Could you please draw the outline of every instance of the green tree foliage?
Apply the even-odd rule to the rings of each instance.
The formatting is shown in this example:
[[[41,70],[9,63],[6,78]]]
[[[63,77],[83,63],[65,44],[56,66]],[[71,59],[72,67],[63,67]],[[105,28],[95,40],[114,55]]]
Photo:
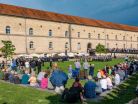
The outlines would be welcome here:
[[[0,48],[0,50],[4,58],[6,58],[6,60],[12,58],[13,55],[15,50],[15,46],[13,45],[11,41],[6,41],[2,40],[1,43],[2,41],[3,47]]]
[[[96,52],[101,54],[102,53],[106,53],[106,50],[105,46],[99,43],[96,47]]]

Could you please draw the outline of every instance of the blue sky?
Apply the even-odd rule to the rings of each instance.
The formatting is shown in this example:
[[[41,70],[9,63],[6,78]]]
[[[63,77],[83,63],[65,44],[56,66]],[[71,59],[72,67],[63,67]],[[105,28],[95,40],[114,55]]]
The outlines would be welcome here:
[[[134,26],[138,26],[138,0],[0,0],[0,3],[10,4],[27,7],[32,8],[49,11],[65,14],[73,15],[78,16],[90,18],[101,20],[108,21],[116,23],[125,24]]]

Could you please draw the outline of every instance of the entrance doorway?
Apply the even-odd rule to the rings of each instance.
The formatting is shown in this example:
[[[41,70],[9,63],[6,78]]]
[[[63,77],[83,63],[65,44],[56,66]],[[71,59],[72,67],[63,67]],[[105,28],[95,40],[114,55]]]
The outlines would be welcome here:
[[[94,55],[94,52],[92,48],[92,44],[90,43],[88,43],[87,46],[87,53],[89,53],[89,55]]]

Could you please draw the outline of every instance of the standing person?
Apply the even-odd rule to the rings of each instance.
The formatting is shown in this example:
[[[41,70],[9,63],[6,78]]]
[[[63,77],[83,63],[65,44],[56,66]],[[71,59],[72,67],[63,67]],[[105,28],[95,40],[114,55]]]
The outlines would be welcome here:
[[[81,65],[79,61],[75,60],[77,61],[73,64],[75,64],[75,68],[79,73],[80,71]]]
[[[50,63],[49,64],[51,69],[53,64],[51,63],[53,63],[51,57],[50,59]]]
[[[91,65],[90,63],[89,71],[89,75],[93,77],[94,77],[94,64]]]
[[[36,64],[34,60],[31,60],[30,63],[31,72],[32,74],[35,70]]]
[[[71,78],[72,78],[72,65],[69,65],[68,70],[68,77]]]
[[[41,64],[42,64],[40,59],[38,59],[37,63],[38,73],[41,72]]]
[[[17,64],[15,59],[12,59],[11,64],[11,69],[16,71],[17,69]]]
[[[83,62],[84,74],[84,78],[87,78],[89,66],[89,64],[86,59],[84,63]]]
[[[25,63],[25,67],[28,71],[30,67],[30,65],[28,59]]]

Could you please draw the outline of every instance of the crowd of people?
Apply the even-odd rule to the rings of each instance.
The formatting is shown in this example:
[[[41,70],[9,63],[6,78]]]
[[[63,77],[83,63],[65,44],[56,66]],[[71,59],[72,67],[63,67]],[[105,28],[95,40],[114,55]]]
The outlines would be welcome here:
[[[54,63],[50,62],[50,69],[48,70],[41,70],[42,65],[44,64],[43,60],[39,59],[32,60],[34,59],[29,60],[13,59],[9,67],[7,67],[4,61],[1,63],[0,78],[1,79],[16,84],[21,84],[26,86],[30,86],[38,88],[52,90],[56,92],[57,94],[61,94],[62,96],[62,100],[66,102],[73,103],[79,101],[79,100],[83,102],[86,98],[94,98],[104,92],[108,90],[110,90],[115,86],[119,85],[121,81],[125,80],[127,77],[131,75],[138,70],[138,64],[135,62],[126,60],[126,61],[122,63],[118,63],[117,65],[111,66],[105,65],[104,69],[99,69],[96,75],[94,75],[95,71],[95,67],[94,64],[89,64],[86,59],[82,64],[78,59],[74,63],[75,69],[73,69],[71,64],[68,67],[68,73],[66,73],[59,69],[58,63]],[[74,78],[75,80],[70,88],[65,88],[69,78]],[[80,82],[81,74],[79,73],[83,72],[83,76],[82,80],[86,80],[85,81],[84,87]],[[36,74],[36,69],[38,69],[37,73],[39,74]]]

